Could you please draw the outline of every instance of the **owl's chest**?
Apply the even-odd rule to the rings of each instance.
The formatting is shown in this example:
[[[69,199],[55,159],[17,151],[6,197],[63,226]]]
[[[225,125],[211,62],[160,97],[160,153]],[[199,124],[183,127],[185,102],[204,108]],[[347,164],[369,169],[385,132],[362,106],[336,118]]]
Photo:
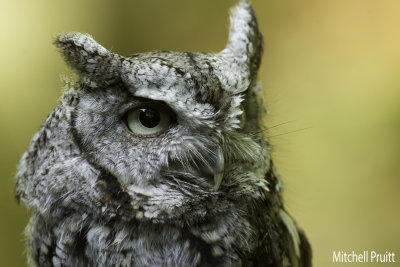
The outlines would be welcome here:
[[[194,229],[146,223],[140,223],[138,224],[117,224],[112,227],[106,226],[95,226],[88,230],[86,237],[85,257],[93,260],[92,264],[98,266],[198,266],[210,266],[225,265],[228,261],[231,267],[235,265],[231,260],[238,257],[233,251],[228,251],[233,248],[228,244],[235,237],[222,236],[223,233],[218,234],[211,231],[213,230],[198,232]]]

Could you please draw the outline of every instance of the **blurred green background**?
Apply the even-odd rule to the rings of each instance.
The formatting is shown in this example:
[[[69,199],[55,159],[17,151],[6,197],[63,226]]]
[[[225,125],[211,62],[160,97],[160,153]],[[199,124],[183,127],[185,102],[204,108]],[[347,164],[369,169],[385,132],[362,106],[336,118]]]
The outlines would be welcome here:
[[[291,122],[272,128],[268,133],[274,146],[273,155],[286,184],[284,195],[288,209],[307,233],[313,247],[315,266],[332,266],[332,250],[356,251],[369,250],[396,252],[396,260],[400,262],[400,193],[400,53],[400,0],[333,0],[329,1],[307,0],[252,0],[260,26],[266,40],[262,66],[259,75],[263,84],[270,114],[267,120],[268,126]],[[49,113],[56,105],[61,93],[60,74],[71,74],[52,44],[52,37],[59,32],[77,31],[90,33],[104,46],[123,55],[157,49],[167,50],[216,52],[223,49],[227,38],[228,8],[235,4],[236,0],[102,1],[20,1],[1,1],[0,18],[0,125],[0,161],[0,212],[0,266],[25,266],[23,230],[28,218],[28,212],[16,203],[13,196],[14,178],[17,163],[33,135]],[[286,134],[307,127],[312,127],[307,130]],[[379,264],[365,264],[372,267]]]

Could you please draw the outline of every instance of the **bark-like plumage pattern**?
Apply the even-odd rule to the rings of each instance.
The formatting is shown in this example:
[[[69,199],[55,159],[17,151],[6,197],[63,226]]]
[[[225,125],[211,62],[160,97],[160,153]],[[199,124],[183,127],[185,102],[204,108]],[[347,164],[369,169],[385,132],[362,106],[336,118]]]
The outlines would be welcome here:
[[[311,266],[311,249],[304,234],[285,211],[281,199],[282,183],[270,157],[268,140],[263,135],[262,118],[265,114],[262,89],[256,78],[262,52],[262,39],[253,10],[247,1],[242,1],[232,9],[230,35],[226,48],[217,54],[155,51],[126,57],[112,53],[97,43],[91,36],[79,33],[60,34],[54,42],[68,64],[80,74],[78,81],[67,83],[62,99],[37,132],[18,166],[16,193],[17,199],[33,211],[27,228],[29,264],[40,266],[283,266],[302,267]]]

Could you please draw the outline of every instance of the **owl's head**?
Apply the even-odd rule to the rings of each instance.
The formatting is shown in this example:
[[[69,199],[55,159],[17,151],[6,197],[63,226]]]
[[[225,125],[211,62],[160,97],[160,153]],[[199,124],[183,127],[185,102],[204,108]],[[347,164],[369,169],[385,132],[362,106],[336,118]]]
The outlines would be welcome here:
[[[79,75],[79,81],[65,98],[60,109],[70,114],[64,142],[71,142],[79,149],[79,153],[70,153],[74,156],[73,164],[66,165],[69,159],[60,159],[55,166],[69,170],[58,170],[61,175],[70,175],[69,180],[82,180],[92,191],[75,195],[76,201],[83,201],[81,195],[93,194],[93,204],[102,206],[104,213],[134,216],[138,219],[166,220],[183,216],[198,218],[207,213],[216,213],[229,207],[234,199],[263,197],[258,188],[264,186],[263,181],[268,164],[267,143],[260,132],[260,115],[264,112],[261,89],[256,80],[262,52],[262,38],[252,9],[248,1],[241,1],[232,11],[229,38],[226,48],[219,53],[202,53],[157,51],[124,57],[107,50],[88,35],[77,33],[62,34],[57,37],[55,43],[69,64]],[[74,197],[68,191],[82,189],[55,184],[42,195],[55,195],[50,190],[60,191],[58,195]],[[52,134],[51,138],[58,139],[57,135]],[[29,196],[21,194],[23,199]]]

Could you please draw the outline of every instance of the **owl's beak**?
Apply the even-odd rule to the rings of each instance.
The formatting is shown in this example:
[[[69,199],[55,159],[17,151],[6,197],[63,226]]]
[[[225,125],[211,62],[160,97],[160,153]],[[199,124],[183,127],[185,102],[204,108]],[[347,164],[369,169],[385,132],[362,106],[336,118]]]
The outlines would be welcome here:
[[[224,173],[224,155],[221,148],[217,147],[213,152],[207,155],[207,161],[199,161],[194,163],[196,169],[198,173],[197,174],[207,179],[210,183],[214,182],[214,186],[213,189],[215,192],[218,191],[222,181]]]
[[[219,148],[218,147],[215,164],[213,169],[214,177],[214,191],[218,191],[220,184],[221,184],[224,173],[224,156],[222,150]]]

